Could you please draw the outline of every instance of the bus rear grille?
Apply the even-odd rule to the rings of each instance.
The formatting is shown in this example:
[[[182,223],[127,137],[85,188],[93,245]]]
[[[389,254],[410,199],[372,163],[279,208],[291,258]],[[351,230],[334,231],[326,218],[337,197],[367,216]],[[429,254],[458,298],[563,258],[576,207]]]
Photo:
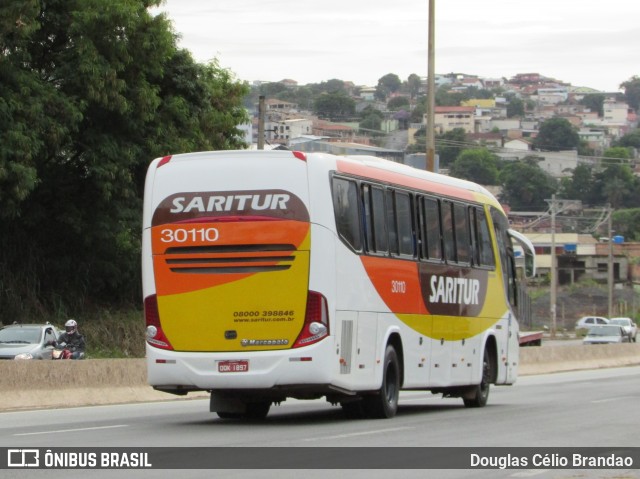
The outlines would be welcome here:
[[[297,250],[290,244],[275,244],[253,245],[229,245],[215,246],[179,247],[169,248],[165,253],[165,260],[171,271],[175,273],[194,274],[242,274],[264,272],[281,271],[289,269],[296,257],[292,254]]]

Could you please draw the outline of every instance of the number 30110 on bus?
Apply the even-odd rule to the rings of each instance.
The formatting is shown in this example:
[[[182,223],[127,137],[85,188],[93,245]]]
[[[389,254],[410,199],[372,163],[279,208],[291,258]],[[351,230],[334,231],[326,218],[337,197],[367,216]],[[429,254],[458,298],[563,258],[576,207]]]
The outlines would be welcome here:
[[[174,155],[154,160],[149,167],[145,186],[142,263],[148,381],[155,389],[181,395],[196,391],[211,391],[210,410],[223,418],[264,418],[272,406],[289,398],[326,400],[341,407],[347,415],[386,418],[396,415],[400,390],[422,390],[462,399],[467,408],[486,405],[491,384],[508,386],[516,381],[518,368],[518,278],[514,256],[514,241],[524,250],[524,276],[534,275],[533,245],[522,235],[509,229],[506,215],[494,196],[479,185],[367,156],[344,157],[286,151],[222,151]]]

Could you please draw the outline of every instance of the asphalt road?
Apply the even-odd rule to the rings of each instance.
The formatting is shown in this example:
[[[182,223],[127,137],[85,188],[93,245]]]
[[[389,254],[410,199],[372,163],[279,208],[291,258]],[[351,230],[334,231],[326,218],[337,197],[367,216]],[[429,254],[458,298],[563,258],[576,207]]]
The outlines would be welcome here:
[[[293,455],[296,447],[327,447],[346,448],[355,446],[368,447],[556,447],[640,446],[640,416],[637,412],[640,401],[640,367],[631,367],[522,377],[514,387],[493,387],[487,408],[465,409],[460,399],[444,399],[427,393],[415,392],[402,393],[398,415],[390,420],[346,420],[339,407],[334,407],[323,401],[289,401],[274,407],[264,422],[225,421],[208,412],[208,401],[201,400],[0,413],[0,447],[253,447],[290,447]],[[640,478],[640,470],[595,470],[585,471],[565,470],[391,470],[345,471],[305,470],[304,478],[326,477],[371,478],[401,475],[405,477],[489,478],[498,477],[607,478]],[[2,478],[51,477],[176,477],[176,471],[116,471],[2,470]],[[221,471],[183,470],[179,472],[180,479],[195,477],[257,477],[300,478],[300,470],[255,470],[239,469]]]

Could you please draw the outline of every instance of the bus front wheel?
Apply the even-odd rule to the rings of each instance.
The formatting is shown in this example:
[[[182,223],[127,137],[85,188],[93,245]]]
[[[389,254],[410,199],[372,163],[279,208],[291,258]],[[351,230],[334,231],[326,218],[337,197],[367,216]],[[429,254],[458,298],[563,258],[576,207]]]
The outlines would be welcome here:
[[[391,418],[397,413],[400,387],[400,367],[398,357],[395,348],[391,345],[387,345],[385,352],[383,367],[383,375],[381,388],[376,394],[365,396],[362,404],[366,414],[370,417],[375,418]]]

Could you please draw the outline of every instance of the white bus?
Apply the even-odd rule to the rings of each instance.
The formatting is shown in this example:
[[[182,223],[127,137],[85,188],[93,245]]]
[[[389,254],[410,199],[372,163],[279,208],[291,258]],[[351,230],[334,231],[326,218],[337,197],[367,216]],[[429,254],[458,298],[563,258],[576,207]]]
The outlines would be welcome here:
[[[142,254],[148,381],[157,390],[180,395],[193,391],[211,391],[210,410],[225,418],[265,418],[272,404],[291,398],[312,399],[324,397],[333,404],[340,404],[349,416],[392,417],[397,411],[399,390],[424,390],[462,399],[467,407],[485,406],[490,384],[509,385],[516,381],[518,366],[518,324],[515,315],[518,282],[511,238],[517,239],[525,252],[527,275],[533,275],[533,246],[521,235],[508,229],[506,214],[492,195],[482,186],[372,157],[346,157],[285,151],[218,151],[175,155],[154,160],[149,167],[145,188]]]

